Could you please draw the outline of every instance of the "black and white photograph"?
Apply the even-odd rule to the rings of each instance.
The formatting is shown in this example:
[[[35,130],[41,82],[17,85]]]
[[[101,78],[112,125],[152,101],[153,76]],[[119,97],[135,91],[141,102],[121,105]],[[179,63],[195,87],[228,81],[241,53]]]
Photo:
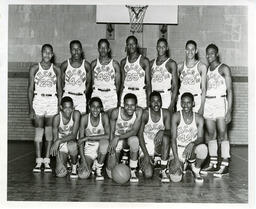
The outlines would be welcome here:
[[[38,207],[53,207],[57,203],[63,204],[62,208],[75,207],[77,203],[81,207],[163,207],[169,208],[181,204],[192,203],[183,207],[194,207],[199,204],[204,207],[224,205],[229,208],[234,204],[244,207],[255,207],[255,49],[255,2],[248,0],[229,2],[221,1],[211,2],[193,1],[182,3],[175,1],[60,1],[21,1],[17,0],[4,2],[0,14],[1,32],[3,36],[1,51],[1,103],[3,107],[0,141],[3,177],[1,173],[1,207]]]

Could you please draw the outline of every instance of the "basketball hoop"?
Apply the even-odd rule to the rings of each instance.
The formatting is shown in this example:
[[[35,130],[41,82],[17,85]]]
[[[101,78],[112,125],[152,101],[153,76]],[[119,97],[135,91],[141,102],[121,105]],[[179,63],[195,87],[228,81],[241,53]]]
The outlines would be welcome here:
[[[135,5],[126,5],[127,9],[128,8],[130,20],[130,31],[133,33],[137,32],[138,33],[143,32],[143,21],[147,7],[149,6],[147,5],[143,6]]]

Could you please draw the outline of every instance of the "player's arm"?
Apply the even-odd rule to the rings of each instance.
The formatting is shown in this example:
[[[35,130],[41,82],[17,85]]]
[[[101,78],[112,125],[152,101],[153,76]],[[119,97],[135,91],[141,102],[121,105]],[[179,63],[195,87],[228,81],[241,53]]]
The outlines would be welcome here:
[[[202,116],[196,113],[195,115],[196,119],[197,131],[197,139],[193,142],[194,146],[194,147],[204,142],[203,135],[204,137],[204,120]]]
[[[142,57],[144,58],[139,61],[143,63],[140,64],[142,65],[144,70],[145,70],[145,83],[146,87],[147,101],[147,107],[149,102],[149,97],[152,90],[151,83],[150,65],[149,62],[148,58],[144,57]]]
[[[142,118],[141,123],[141,124],[138,135],[139,137],[139,143],[142,150],[142,153],[143,151],[145,157],[149,157],[149,155],[145,144],[144,133],[143,135],[145,126],[146,122],[147,123],[149,115],[149,113],[147,109],[143,110]]]
[[[113,66],[115,70],[115,83],[117,95],[119,95],[121,82],[121,77],[120,66],[118,62],[114,60],[113,61]]]
[[[183,70],[184,63],[182,62],[180,63],[178,63],[177,68],[177,75],[179,79],[181,72],[182,68]]]
[[[119,97],[120,95],[119,100],[120,105],[121,103],[121,98],[124,87],[125,73],[124,67],[125,65],[126,58],[125,58],[123,59],[122,59],[120,68],[121,82],[120,88],[120,92]]]
[[[93,88],[94,84],[94,68],[96,67],[97,61],[96,59],[92,61],[90,67],[92,72],[91,75],[91,85]]]
[[[35,75],[38,69],[38,65],[36,64],[34,65],[32,65],[29,70],[29,74],[28,89],[28,96],[29,112],[30,118],[33,119],[35,118],[35,113],[33,107],[34,90],[35,81],[34,83],[34,81]]]
[[[231,120],[232,109],[233,97],[233,92],[232,81],[230,68],[226,65],[222,65],[221,68],[223,71],[223,77],[224,75],[227,91],[227,99],[228,105],[227,112],[225,118],[226,123],[228,124]]]
[[[61,102],[62,94],[61,76],[61,71],[59,67],[55,66],[53,68],[56,75],[56,84],[57,90],[58,104],[58,108]]]
[[[53,123],[52,127],[53,126],[52,130],[53,136],[53,142],[54,142],[51,147],[50,152],[50,153],[52,156],[56,156],[59,148],[60,141],[58,133],[58,129],[60,120],[60,114],[58,114],[54,116],[53,119]]]
[[[84,63],[84,67],[86,71],[86,85],[85,92],[83,93],[87,94],[88,92],[89,91],[90,91],[92,84],[91,86],[92,79],[92,75],[91,68],[90,64],[86,61]]]
[[[115,137],[116,122],[118,117],[119,109],[120,108],[114,108],[112,112],[110,118],[110,142],[108,150],[111,154],[112,153],[114,152],[118,141],[118,137]]]
[[[83,139],[85,136],[85,128],[87,127],[88,123],[88,114],[86,114],[82,116],[80,121],[79,132],[79,137],[78,142],[79,152],[82,162],[84,163],[86,162],[84,153],[84,149],[85,143],[82,141],[80,140]]]
[[[199,71],[201,75],[201,92],[202,90],[201,97],[201,105],[199,110],[198,113],[202,115],[204,111],[205,98],[206,94],[206,84],[207,80],[206,82],[207,74],[207,69],[206,65],[200,62],[198,66]]]
[[[171,113],[175,112],[174,111],[174,107],[176,102],[178,91],[178,78],[177,69],[177,65],[175,61],[171,60],[171,62],[168,62],[167,65],[167,69],[170,73],[171,71],[172,76],[171,85],[171,92],[170,90],[171,96],[171,102],[169,108],[168,108]]]
[[[119,136],[119,139],[126,139],[132,136],[136,136],[140,127],[141,123],[142,113],[142,108],[137,107],[135,114],[136,114],[136,118],[134,123],[130,131],[126,132],[126,133]]]
[[[103,115],[102,113],[102,118],[104,130],[104,134],[92,136],[86,136],[84,141],[97,141],[104,140],[106,140],[104,139],[109,140],[110,136],[110,132],[109,121],[108,116],[105,112]]]
[[[171,146],[175,162],[177,162],[178,164],[179,160],[177,148],[177,128],[180,121],[180,114],[181,113],[177,112],[173,114],[171,122]]]
[[[60,67],[61,75],[61,85],[64,90],[65,84],[65,72],[67,68],[68,64],[67,60],[63,62]]]

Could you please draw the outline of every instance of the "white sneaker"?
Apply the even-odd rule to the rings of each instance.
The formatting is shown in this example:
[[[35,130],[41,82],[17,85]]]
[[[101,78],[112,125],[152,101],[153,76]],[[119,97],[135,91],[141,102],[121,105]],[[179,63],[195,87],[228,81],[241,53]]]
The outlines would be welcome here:
[[[131,169],[131,173],[130,182],[135,183],[137,183],[139,180],[137,177],[135,172],[137,171],[135,169]]]
[[[96,167],[96,181],[103,181],[104,180],[104,176],[102,174],[102,167],[98,167],[97,169]]]
[[[165,169],[161,171],[161,182],[164,183],[170,183],[170,179],[168,177],[166,173],[166,169]]]
[[[41,167],[43,162],[43,158],[36,158],[36,165],[33,169],[33,172],[36,173],[37,173],[41,172]]]
[[[78,178],[77,169],[77,165],[73,165],[72,163],[72,171],[70,175],[70,178],[74,179]]]
[[[47,173],[51,173],[52,171],[52,170],[49,164],[50,164],[50,158],[44,158],[44,172]]]
[[[201,169],[194,166],[196,165],[192,164],[191,168],[192,166],[192,170],[194,177],[194,179],[196,183],[203,183],[204,181],[205,180],[201,177],[200,172]]]

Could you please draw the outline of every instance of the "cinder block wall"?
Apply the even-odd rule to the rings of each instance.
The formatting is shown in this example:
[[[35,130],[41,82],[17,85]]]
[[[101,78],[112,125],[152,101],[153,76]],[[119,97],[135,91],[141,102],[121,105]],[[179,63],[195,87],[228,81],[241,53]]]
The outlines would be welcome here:
[[[34,130],[28,115],[27,91],[28,75],[28,70],[31,63],[39,62],[41,58],[40,52],[42,44],[49,43],[53,45],[57,63],[60,63],[69,57],[69,42],[74,39],[78,39],[82,42],[86,60],[91,61],[98,56],[97,47],[97,43],[100,38],[105,38],[106,34],[106,24],[96,24],[96,7],[92,5],[88,6],[37,5],[28,5],[24,6],[10,5],[9,10],[8,76],[8,140],[33,140]],[[232,67],[232,73],[234,85],[234,102],[233,121],[230,128],[230,137],[233,144],[248,144],[248,77],[247,50],[248,46],[247,39],[247,7],[225,6],[179,6],[178,17],[178,25],[168,25],[168,40],[171,51],[171,57],[178,62],[184,61],[184,45],[187,40],[192,39],[198,43],[200,59],[206,63],[205,54],[205,48],[210,42],[219,45],[221,60]],[[159,35],[159,25],[144,25],[144,34],[137,34],[140,46],[147,49],[147,55],[149,59],[153,59],[156,55],[155,45]],[[124,47],[127,36],[130,35],[128,24],[117,24],[115,27],[115,40],[110,40],[113,58],[120,61],[125,55]]]

